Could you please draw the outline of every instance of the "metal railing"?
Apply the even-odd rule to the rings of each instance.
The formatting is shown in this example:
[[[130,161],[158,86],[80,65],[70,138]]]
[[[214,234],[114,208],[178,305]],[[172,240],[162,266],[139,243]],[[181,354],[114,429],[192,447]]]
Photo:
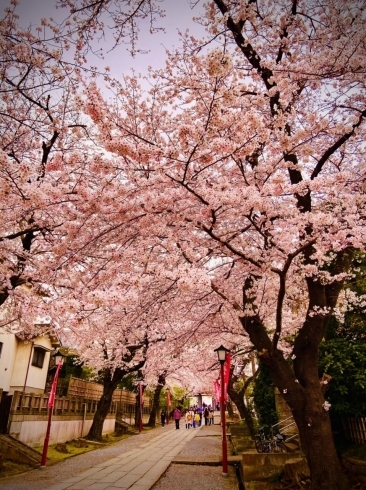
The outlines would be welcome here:
[[[298,437],[297,426],[292,416],[282,420],[276,424],[272,425],[271,428],[271,433],[274,434],[279,432],[280,433],[285,436],[286,436],[286,442],[290,441]],[[290,430],[296,427],[296,431]]]

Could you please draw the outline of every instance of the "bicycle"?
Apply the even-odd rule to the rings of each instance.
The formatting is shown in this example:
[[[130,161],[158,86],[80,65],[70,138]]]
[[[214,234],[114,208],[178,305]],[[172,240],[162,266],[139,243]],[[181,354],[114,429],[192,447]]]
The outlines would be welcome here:
[[[278,453],[283,453],[287,452],[287,448],[284,443],[286,436],[279,433],[276,434],[270,438],[267,438],[264,427],[261,427],[255,437],[255,445],[257,452],[262,453],[271,453],[269,452]]]
[[[257,452],[262,453],[266,453],[271,452],[271,442],[266,436],[264,427],[260,427],[262,428],[259,428],[258,432],[255,436],[255,445]]]
[[[271,451],[269,452],[280,453],[286,453],[288,450],[284,442],[286,438],[286,436],[282,434],[278,433],[273,436],[273,438],[271,442]]]

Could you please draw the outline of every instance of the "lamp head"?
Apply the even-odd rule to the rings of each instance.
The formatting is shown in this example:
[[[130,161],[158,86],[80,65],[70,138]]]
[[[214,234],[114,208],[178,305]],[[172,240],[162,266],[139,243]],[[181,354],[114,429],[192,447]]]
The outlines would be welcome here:
[[[219,362],[222,363],[224,363],[225,362],[227,353],[230,352],[229,349],[225,348],[222,344],[221,346],[214,350],[214,352],[217,352]]]
[[[64,355],[57,349],[55,353],[53,355],[56,367],[63,359],[64,357]]]

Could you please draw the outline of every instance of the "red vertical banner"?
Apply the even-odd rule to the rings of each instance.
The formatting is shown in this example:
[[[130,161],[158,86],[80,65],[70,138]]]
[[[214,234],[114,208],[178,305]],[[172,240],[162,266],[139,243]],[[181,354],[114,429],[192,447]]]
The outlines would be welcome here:
[[[226,356],[224,366],[224,391],[225,401],[227,401],[228,397],[228,387],[230,375],[231,357],[230,353],[227,353]]]
[[[167,391],[167,406],[170,407],[171,407],[170,391]]]
[[[45,467],[46,465],[48,448],[50,437],[52,418],[55,400],[56,391],[59,373],[62,366],[63,360],[61,359],[57,366],[56,372],[53,381],[48,401],[48,421],[45,439],[44,442],[42,455],[41,462],[41,468]]]
[[[58,380],[59,372],[62,366],[62,359],[61,359],[57,366],[56,372],[53,380],[49,397],[48,402],[48,408],[53,408],[55,400],[56,391]]]
[[[219,382],[216,379],[214,382],[214,388],[215,398],[217,402],[221,402],[221,390]]]

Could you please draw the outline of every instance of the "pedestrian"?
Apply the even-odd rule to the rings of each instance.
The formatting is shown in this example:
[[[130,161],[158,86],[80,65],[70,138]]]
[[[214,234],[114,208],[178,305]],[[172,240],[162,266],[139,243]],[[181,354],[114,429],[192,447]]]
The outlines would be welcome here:
[[[175,421],[176,427],[176,429],[180,429],[179,424],[181,416],[181,413],[178,407],[176,407],[173,413],[173,417]]]
[[[209,425],[208,424],[209,418],[209,410],[207,406],[204,408],[204,412],[203,414],[205,421],[205,426]]]
[[[213,409],[211,409],[209,415],[209,425],[213,425],[214,423],[214,413]]]
[[[199,413],[199,427],[201,427],[202,423],[202,418],[203,412],[202,407],[198,407],[197,410],[198,415]]]
[[[164,428],[166,421],[166,413],[164,409],[161,412],[161,422],[162,428]]]
[[[198,412],[196,412],[194,416],[195,422],[195,427],[200,427],[200,416]]]
[[[185,418],[185,425],[188,430],[191,426],[193,421],[193,416],[191,411],[190,409],[186,411]]]

